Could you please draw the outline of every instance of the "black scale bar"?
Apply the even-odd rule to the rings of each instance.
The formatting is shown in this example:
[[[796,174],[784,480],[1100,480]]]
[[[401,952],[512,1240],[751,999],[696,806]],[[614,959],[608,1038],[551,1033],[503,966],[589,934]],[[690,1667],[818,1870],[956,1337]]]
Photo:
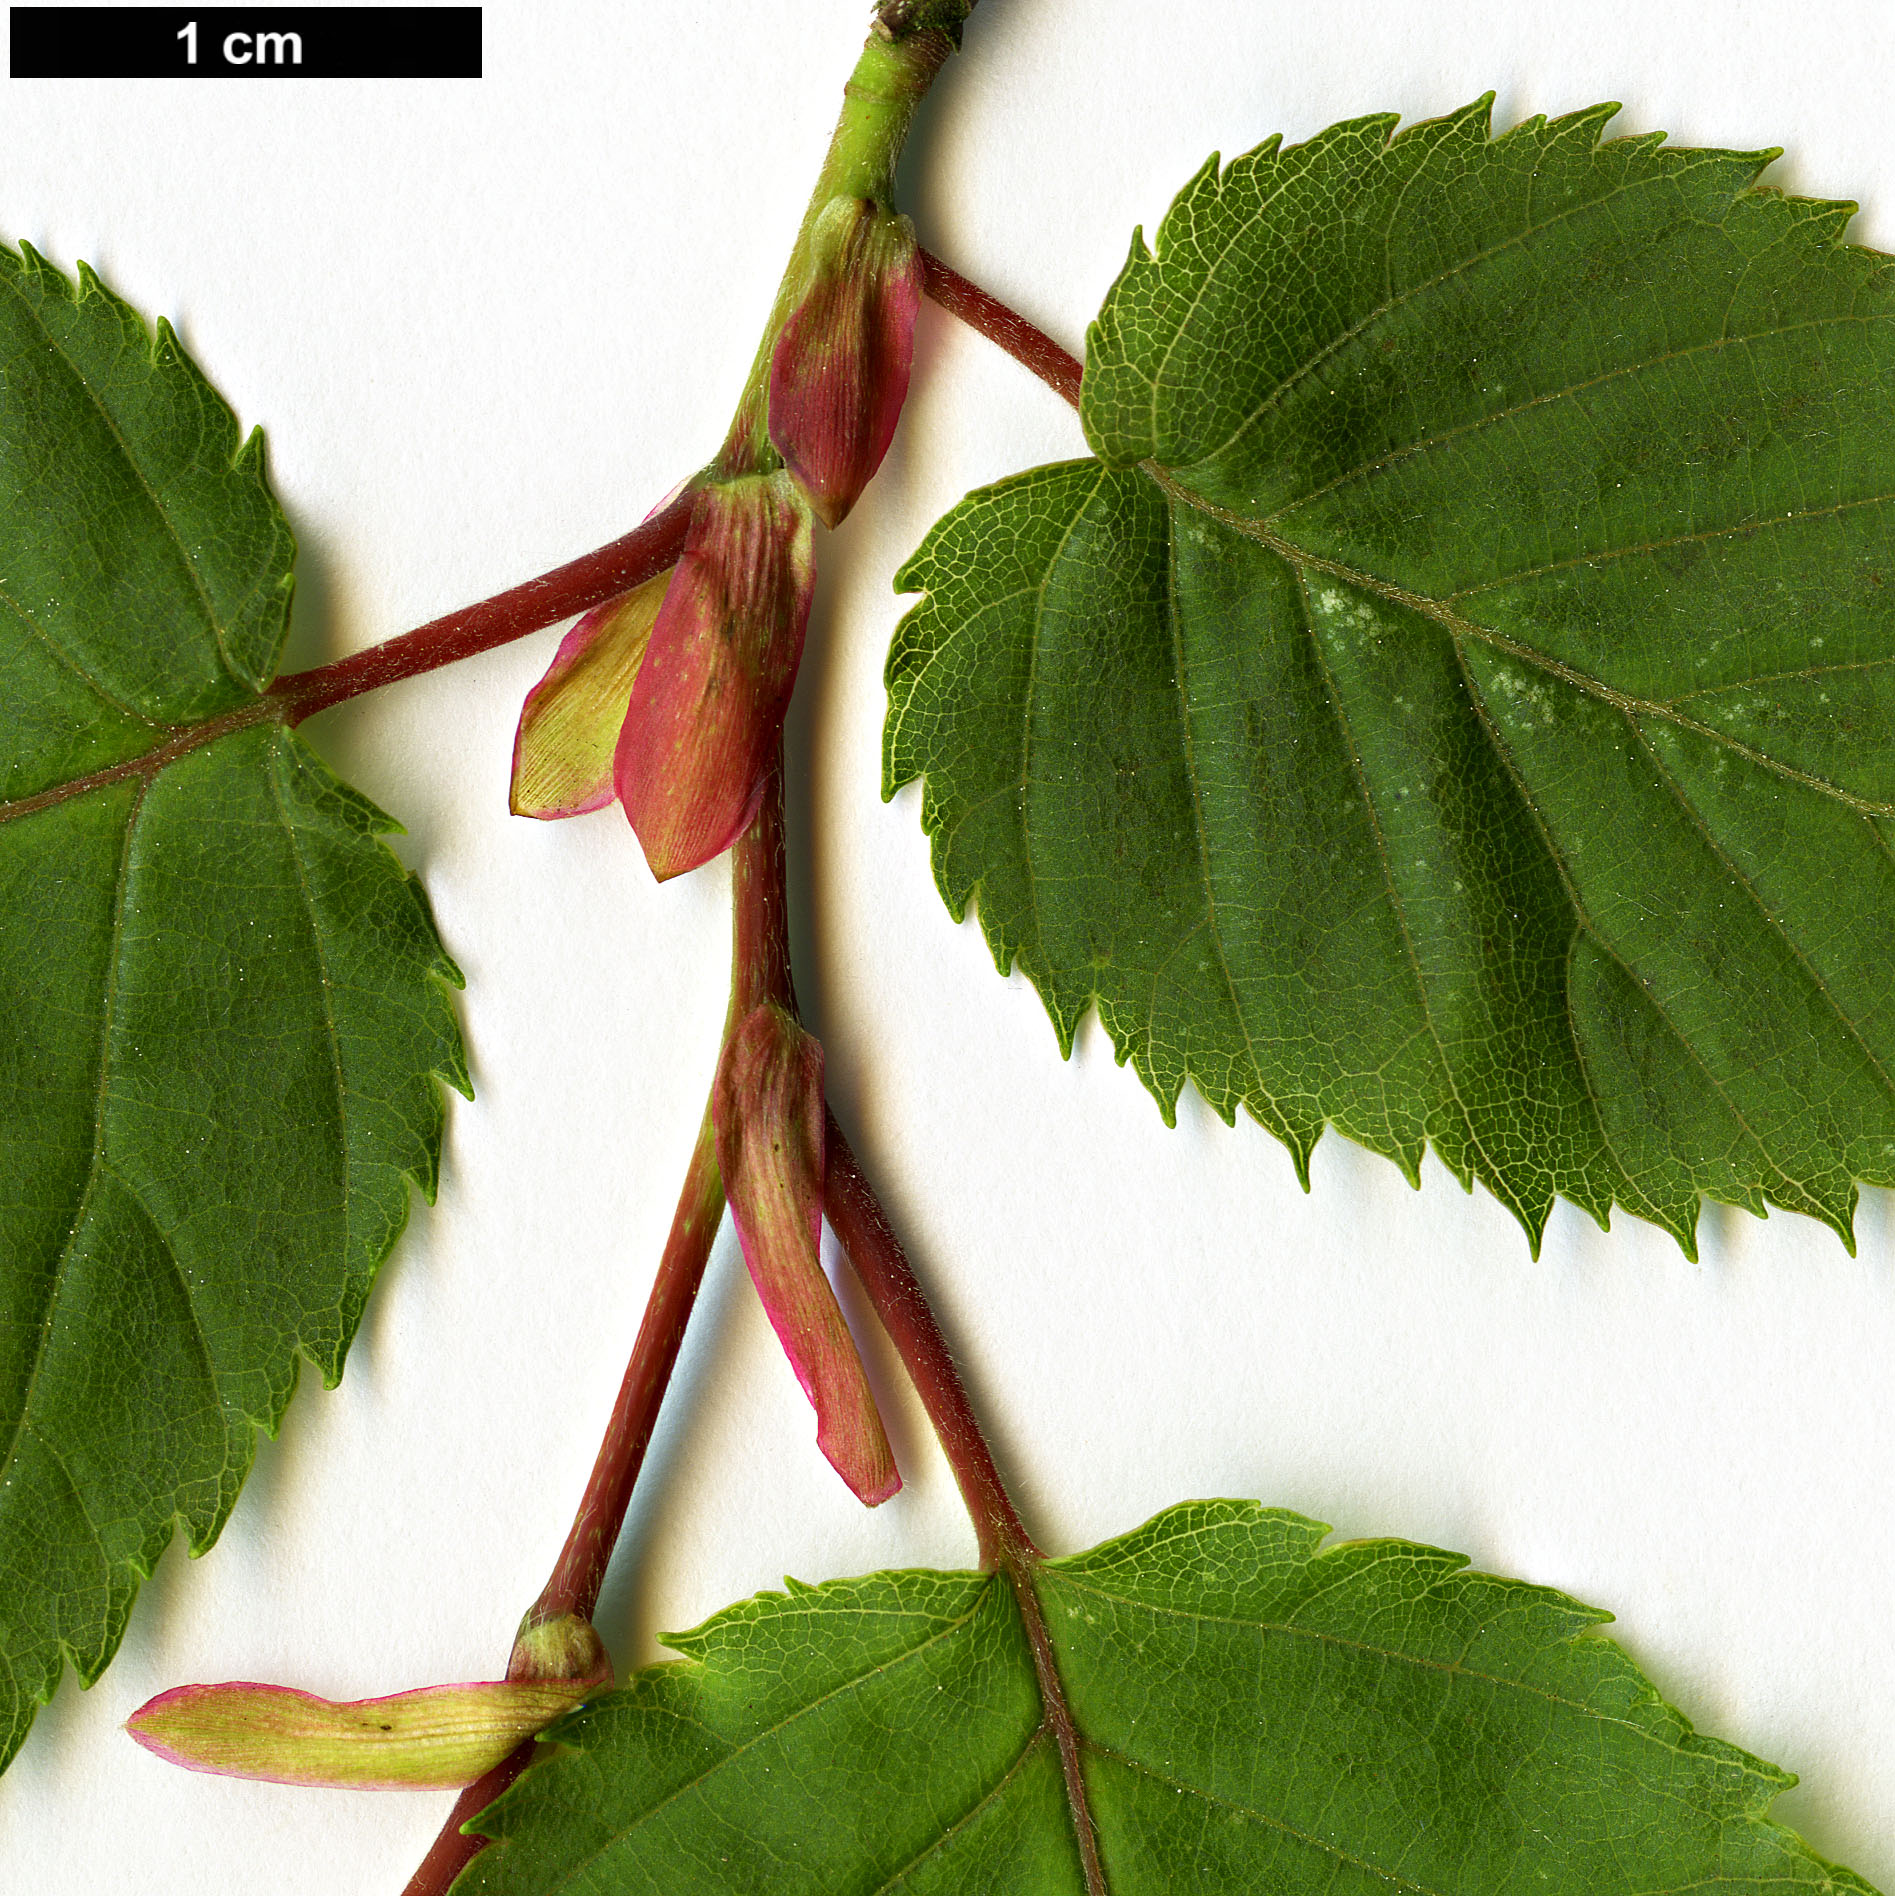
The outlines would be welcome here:
[[[8,9],[11,74],[13,78],[479,78],[482,70],[481,7],[337,6],[169,8],[41,6],[13,6]]]

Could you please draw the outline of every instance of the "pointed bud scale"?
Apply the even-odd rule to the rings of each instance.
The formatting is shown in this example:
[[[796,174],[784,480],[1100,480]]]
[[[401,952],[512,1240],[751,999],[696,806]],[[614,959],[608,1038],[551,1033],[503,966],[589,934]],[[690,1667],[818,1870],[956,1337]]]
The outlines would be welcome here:
[[[497,1681],[436,1686],[366,1701],[334,1702],[286,1687],[245,1682],[180,1687],[153,1698],[127,1721],[126,1728],[139,1743],[169,1762],[201,1772],[306,1786],[375,1789],[443,1789],[471,1783],[506,1757],[518,1744],[610,1683],[605,1679]]]
[[[562,640],[550,669],[525,699],[514,746],[510,807],[515,815],[546,819],[576,815],[603,807],[614,797],[613,756],[634,684],[671,576],[668,572],[584,615]]]
[[[819,1044],[782,1008],[766,1000],[748,1015],[726,1042],[712,1097],[717,1157],[750,1275],[806,1395],[818,1414],[818,1446],[859,1499],[873,1507],[899,1491],[900,1477],[856,1347],[820,1263],[821,1204],[824,1175],[823,1055]]]
[[[845,517],[879,466],[890,443],[907,393],[912,363],[914,326],[922,291],[922,266],[909,220],[866,200],[842,196],[825,206],[812,231],[809,272],[799,300],[781,328],[772,359],[768,417],[770,439],[806,489],[819,516],[831,529]]]
[[[658,613],[616,748],[615,786],[654,874],[661,881],[695,868],[726,850],[750,821],[763,788],[793,689],[814,585],[811,513],[792,477],[781,472],[709,485],[698,494],[684,549]]]

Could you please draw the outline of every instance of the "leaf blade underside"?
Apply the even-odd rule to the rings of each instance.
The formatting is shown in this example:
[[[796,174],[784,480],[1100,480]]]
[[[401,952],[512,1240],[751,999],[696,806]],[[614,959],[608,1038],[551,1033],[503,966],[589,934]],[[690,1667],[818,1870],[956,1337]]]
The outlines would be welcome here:
[[[1112,1896],[1239,1888],[1326,1892],[1408,1889],[1450,1896],[1528,1887],[1588,1896],[1682,1886],[1868,1891],[1767,1817],[1788,1775],[1694,1730],[1595,1627],[1606,1616],[1547,1590],[1467,1572],[1461,1557],[1401,1542],[1353,1542],[1320,1551],[1321,1525],[1247,1502],[1198,1502],[1171,1509],[1128,1536],[1039,1569],[1035,1581],[1083,1751],[1086,1788]],[[561,1747],[475,1822],[499,1843],[476,1858],[456,1885],[457,1896],[711,1892],[1081,1892],[1084,1887],[1051,1739],[1040,1723],[1032,1660],[1009,1585],[997,1576],[908,1572],[758,1596],[671,1641],[685,1659],[654,1666],[545,1734]]]
[[[417,886],[379,839],[396,825],[331,774],[263,701],[287,625],[293,540],[265,479],[260,434],[240,442],[233,416],[161,323],[156,333],[84,270],[76,287],[25,248],[0,254],[0,683],[10,708],[0,742],[0,1760],[11,1758],[68,1659],[89,1684],[118,1648],[139,1586],[180,1523],[194,1554],[215,1541],[250,1467],[258,1427],[274,1433],[304,1356],[334,1383],[374,1275],[406,1219],[410,1182],[434,1191],[443,1115],[437,1077],[465,1089],[468,1076],[445,987],[458,983]]]
[[[1510,1206],[1535,1246],[1557,1195],[1605,1221],[1615,1201],[1692,1245],[1701,1198],[1803,1211],[1850,1238],[1857,1181],[1895,1183],[1895,1021],[1882,972],[1895,952],[1895,747],[1895,271],[1839,238],[1852,206],[1794,201],[1753,184],[1765,154],[1663,151],[1654,137],[1598,142],[1607,107],[1489,137],[1486,102],[1397,136],[1384,116],[1202,171],[1131,259],[1090,333],[1081,412],[1096,457],[980,489],[939,523],[896,581],[922,593],[890,649],[884,793],[920,776],[937,880],[955,914],[975,896],[994,957],[1036,981],[1065,1048],[1089,1004],[1170,1116],[1187,1079],[1226,1120],[1242,1105],[1289,1145],[1301,1175],[1325,1123],[1416,1173],[1425,1146]]]

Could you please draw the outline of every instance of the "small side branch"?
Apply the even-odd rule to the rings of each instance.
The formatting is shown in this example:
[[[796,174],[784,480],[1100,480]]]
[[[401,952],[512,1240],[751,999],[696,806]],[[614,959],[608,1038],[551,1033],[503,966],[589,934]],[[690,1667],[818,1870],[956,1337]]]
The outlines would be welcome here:
[[[522,1624],[528,1627],[570,1615],[589,1622],[593,1613],[692,1313],[722,1212],[723,1196],[707,1110],[674,1216],[674,1220],[620,1390],[575,1519],[545,1588]],[[461,1827],[492,1803],[532,1761],[535,1741],[529,1739],[487,1774],[462,1791],[429,1852],[405,1888],[404,1896],[444,1896],[469,1862],[487,1846],[488,1838],[465,1834]]]
[[[347,699],[476,656],[597,606],[657,576],[678,561],[694,499],[688,492],[629,533],[603,547],[497,595],[343,659],[277,680],[267,694],[291,725]]]
[[[920,254],[924,269],[924,289],[929,298],[1015,358],[1077,410],[1084,367],[1081,362],[1032,323],[925,249]]]

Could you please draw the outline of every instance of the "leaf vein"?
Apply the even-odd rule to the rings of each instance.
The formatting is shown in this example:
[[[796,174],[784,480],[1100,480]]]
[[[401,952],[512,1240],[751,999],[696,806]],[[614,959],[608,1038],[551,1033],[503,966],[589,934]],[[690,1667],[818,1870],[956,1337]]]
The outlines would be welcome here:
[[[1258,1809],[1181,1780],[1111,1746],[1089,1739],[1086,1747],[1096,1755],[1120,1767],[1195,1798],[1264,1825],[1335,1860],[1338,1867],[1348,1866],[1424,1896],[1448,1896],[1445,1892],[1355,1854]]]
[[[1597,550],[1496,576],[1490,580],[1443,595],[1443,600],[1460,600],[1578,566],[1602,565],[1621,559],[1657,552],[1679,545],[1709,542],[1745,534],[1760,534],[1788,524],[1843,514],[1862,507],[1883,506],[1895,499],[1895,492],[1869,495],[1703,529],[1694,530],[1639,543]]]
[[[32,637],[38,640],[55,660],[87,689],[114,709],[156,731],[168,728],[107,689],[85,669],[72,654],[41,625],[11,591],[0,585],[0,602],[14,613]]]
[[[1671,182],[1661,172],[1623,182],[1597,198],[1587,199],[1523,229],[1495,246],[1471,254],[1435,276],[1392,295],[1338,335],[1276,387],[1252,412],[1243,417],[1223,442],[1186,464],[1185,472],[1202,466],[1227,451],[1289,392],[1380,319],[1402,305],[1537,237],[1569,218],[1609,205],[1615,198],[1658,182]],[[1691,157],[1723,155],[1691,153]],[[1488,148],[1498,142],[1489,137]]]
[[[571,1865],[553,1889],[563,1889],[641,1825],[701,1785],[761,1743],[819,1709],[911,1659],[958,1632],[976,1616],[990,1591],[995,1577],[988,1574],[968,1609],[901,1653],[851,1677],[724,1750],[719,1757],[636,1814],[620,1829]],[[666,1667],[653,1668],[662,1675]],[[702,1663],[686,1661],[670,1665]]]
[[[349,1183],[353,1172],[353,1132],[349,1093],[334,1002],[334,980],[303,854],[300,829],[290,816],[283,798],[281,771],[290,767],[285,736],[279,732],[270,749],[267,771],[272,801],[284,830],[302,904],[308,920],[312,948],[317,964],[325,1038],[329,1049],[335,1092],[336,1121],[340,1138],[344,1203],[350,1203]],[[349,1256],[352,1220],[345,1219],[344,1250],[345,1267],[351,1260]]]
[[[196,594],[226,672],[240,683],[248,684],[231,660],[226,632],[202,579],[166,509],[135,456],[117,420],[92,387],[91,382],[67,354],[32,301],[10,282],[6,287],[44,339],[51,355],[57,359],[83,394],[113,440],[126,467],[163,528],[163,538],[177,558],[191,590]],[[156,339],[147,334],[148,367],[156,368]],[[85,299],[85,291],[80,287],[72,291],[69,305],[78,311]]]
[[[1462,666],[1472,704],[1501,763],[1515,783],[1572,906],[1580,931],[1619,967],[1656,1012],[1672,1036],[1751,1142],[1759,1159],[1781,1181],[1791,1199],[1805,1209],[1813,1203],[1807,1192],[1777,1161],[1727,1088],[1674,1018],[1670,1009],[1593,920],[1564,852],[1554,840],[1552,829],[1531,794],[1513,752],[1463,661]],[[1565,1012],[1576,1050],[1580,1039],[1569,986],[1565,999]],[[1634,717],[1627,712],[1626,722],[1643,742]],[[1600,1130],[1610,1148],[1612,1143],[1600,1118]],[[1588,1072],[1582,1051],[1578,1056],[1582,1073]]]
[[[1746,745],[1730,735],[1675,710],[1666,701],[1643,698],[1627,692],[1454,611],[1442,599],[1410,589],[1337,560],[1307,551],[1262,523],[1203,500],[1153,462],[1145,462],[1140,469],[1162,489],[1237,532],[1278,553],[1300,572],[1322,572],[1434,621],[1456,638],[1471,640],[1507,654],[1625,713],[1652,716],[1692,731],[1764,768],[1868,816],[1895,816],[1895,804],[1864,799],[1838,785]]]
[[[52,1320],[66,1268],[86,1221],[99,1180],[105,1173],[103,1161],[105,1113],[111,1061],[111,1037],[117,998],[125,902],[135,835],[146,792],[141,786],[127,814],[113,899],[106,992],[101,1013],[98,1072],[93,1119],[93,1148],[88,1167],[87,1180],[61,1253],[48,1275],[47,1291],[40,1313],[33,1361],[21,1398],[20,1411],[0,1467],[0,1489],[15,1466],[52,1332]]]
[[[1895,1101],[1895,1082],[1881,1058],[1874,1053],[1857,1024],[1840,1005],[1828,983],[1747,874],[1731,856],[1680,783],[1634,719],[1633,732],[1663,782],[1709,848],[1743,890],[1772,932],[1782,941],[1808,981],[1856,1045],[1891,1101]]]
[[[1360,748],[1354,735],[1341,693],[1315,625],[1304,571],[1291,559],[1303,608],[1303,627],[1326,684],[1342,741],[1361,792],[1389,903],[1413,975],[1421,1015],[1438,1060],[1443,1081],[1469,1142],[1486,1166],[1485,1177],[1511,1209],[1519,1210],[1504,1170],[1496,1167],[1473,1123],[1433,1016],[1419,954],[1397,884],[1383,824]]]
[[[1722,336],[1614,367],[1589,378],[1526,398],[1416,441],[1402,443],[1350,468],[1276,508],[1267,518],[1276,520],[1401,461],[1423,455],[1437,447],[1487,429],[1531,411],[1628,377],[1704,354],[1752,344],[1803,329],[1895,321],[1895,315],[1826,317],[1735,336]],[[1477,591],[1508,582],[1509,575],[1468,590]],[[1557,562],[1553,567],[1531,569],[1525,576],[1574,562]]]
[[[1635,1722],[1528,1682],[1487,1673],[1460,1663],[1451,1663],[1283,1621],[1244,1618],[1160,1605],[1140,1596],[1120,1594],[1062,1571],[1058,1577],[1062,1582],[1135,1610],[1199,1624],[1227,1626],[1304,1640],[1415,1668],[1517,1691],[1590,1717],[1625,1727],[1673,1750],[1678,1749]],[[1333,1585],[1344,1588],[1351,1583],[1351,1575],[1338,1575]]]
[[[919,1865],[944,1848],[960,1832],[973,1822],[983,1810],[997,1801],[1039,1748],[1047,1741],[1047,1728],[1043,1721],[1029,1737],[1025,1745],[991,1788],[943,1830],[941,1834],[864,1896],[885,1896],[909,1876]]]
[[[1183,616],[1177,597],[1177,556],[1174,508],[1167,501],[1166,585],[1179,725],[1183,745],[1186,780],[1190,784],[1199,876],[1205,894],[1207,929],[1259,1096],[1268,1095],[1250,1024],[1238,994],[1222,934],[1210,863],[1208,826],[1205,819],[1203,791],[1198,768],[1196,738],[1191,724],[1186,660],[1182,637]],[[1154,1018],[1157,1005],[1157,985],[1154,981],[1152,1007]]]

